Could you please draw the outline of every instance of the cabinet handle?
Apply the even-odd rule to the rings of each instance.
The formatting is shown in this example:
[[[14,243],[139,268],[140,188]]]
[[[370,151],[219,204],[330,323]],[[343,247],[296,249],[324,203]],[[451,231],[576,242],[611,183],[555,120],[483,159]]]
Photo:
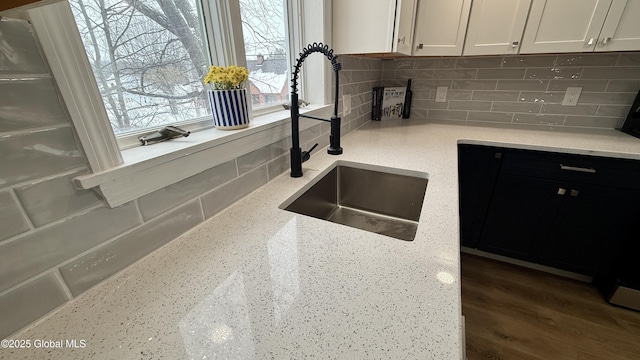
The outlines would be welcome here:
[[[612,37],[605,37],[602,41],[602,46],[603,46],[609,43],[612,39]]]
[[[577,167],[571,166],[567,166],[560,164],[560,168],[561,170],[572,171],[590,173],[596,173],[596,169],[591,168]]]
[[[577,190],[571,189],[570,192],[570,196],[575,197],[577,197],[579,193],[579,191]]]
[[[566,191],[566,189],[562,188],[558,188],[557,194],[560,195],[565,195]]]
[[[423,45],[424,46],[422,43],[417,45],[417,49],[423,49]]]
[[[518,47],[519,43],[519,41],[515,41],[513,42],[512,43],[512,48],[514,48]]]
[[[594,45],[595,39],[596,38],[590,38],[587,43],[588,46],[590,46]]]
[[[405,40],[406,36],[401,39],[397,39],[399,40],[396,42],[400,43],[405,44]]]

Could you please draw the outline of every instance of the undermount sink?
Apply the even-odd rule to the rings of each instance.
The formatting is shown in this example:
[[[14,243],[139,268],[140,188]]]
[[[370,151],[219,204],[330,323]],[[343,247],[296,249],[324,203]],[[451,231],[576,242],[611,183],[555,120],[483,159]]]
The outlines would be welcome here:
[[[375,233],[411,242],[415,237],[428,179],[428,173],[349,162],[338,161],[324,171],[303,188],[282,204],[278,208]]]

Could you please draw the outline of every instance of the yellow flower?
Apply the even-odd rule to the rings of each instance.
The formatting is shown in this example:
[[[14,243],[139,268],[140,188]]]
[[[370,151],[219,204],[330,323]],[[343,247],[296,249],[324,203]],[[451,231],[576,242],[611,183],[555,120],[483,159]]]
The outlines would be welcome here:
[[[244,87],[244,85],[248,79],[249,72],[246,68],[233,65],[227,67],[215,66],[210,66],[209,70],[203,81],[207,88],[214,90],[219,90],[240,89]]]

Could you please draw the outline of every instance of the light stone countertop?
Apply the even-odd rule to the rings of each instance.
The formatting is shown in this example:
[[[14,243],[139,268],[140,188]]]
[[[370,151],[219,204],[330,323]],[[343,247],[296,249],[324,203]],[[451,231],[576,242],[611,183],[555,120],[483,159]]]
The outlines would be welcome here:
[[[38,359],[266,359],[334,358],[349,359],[379,358],[400,359],[460,359],[462,355],[457,170],[457,142],[476,143],[640,159],[640,140],[613,130],[595,130],[533,129],[528,127],[450,125],[416,120],[371,122],[342,139],[343,156],[330,156],[319,150],[303,166],[304,178],[295,179],[282,175],[218,215],[75,299],[42,322],[13,337],[20,339],[85,339],[85,349],[44,349],[16,350],[13,357]],[[416,239],[412,242],[406,242],[278,209],[279,205],[338,159],[425,172],[430,175]]]

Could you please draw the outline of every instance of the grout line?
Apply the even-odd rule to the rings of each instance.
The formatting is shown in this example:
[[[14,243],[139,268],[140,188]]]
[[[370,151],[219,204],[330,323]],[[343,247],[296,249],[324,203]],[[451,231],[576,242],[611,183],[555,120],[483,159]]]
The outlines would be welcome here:
[[[63,289],[68,299],[69,300],[73,299],[73,295],[61,274],[60,270],[57,266],[52,272],[55,278],[60,282]]]
[[[28,215],[22,203],[17,195],[17,193],[15,193],[15,189],[9,189],[9,193],[16,203],[20,213],[26,221],[28,225],[31,229],[25,233],[30,233],[36,228],[31,219]]]
[[[88,208],[50,223],[41,226],[31,231],[17,235],[11,238],[0,241],[0,246],[3,246],[7,244],[12,242],[17,241],[35,232],[45,231],[50,228],[63,223],[75,217],[84,215],[88,213],[97,209],[105,207],[104,203],[100,203]]]
[[[145,222],[144,218],[141,212],[141,210],[139,204],[139,198],[138,198],[133,201],[134,203],[134,207],[136,208],[137,216],[138,214],[138,219],[140,222],[140,224],[144,224]]]
[[[201,214],[204,222],[205,220],[206,222],[207,218],[205,214],[204,207],[203,203],[202,196],[201,196],[197,198],[197,200],[200,206],[200,207]]]

